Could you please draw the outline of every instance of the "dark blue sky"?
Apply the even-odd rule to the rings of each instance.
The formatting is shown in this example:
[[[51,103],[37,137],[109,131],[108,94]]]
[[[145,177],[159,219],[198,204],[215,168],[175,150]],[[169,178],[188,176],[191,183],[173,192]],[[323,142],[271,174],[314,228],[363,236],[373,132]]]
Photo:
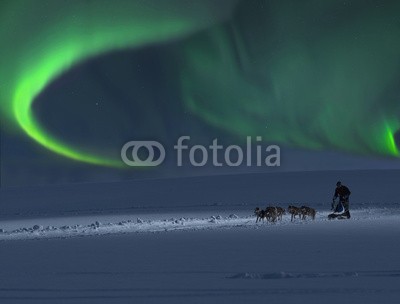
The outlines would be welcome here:
[[[244,100],[245,107],[232,108],[235,104],[220,100],[218,88],[227,85],[223,95],[234,97],[237,89],[229,75],[232,63],[220,67],[227,80],[214,77],[221,71],[200,60],[198,69],[207,68],[210,73],[193,77],[190,86],[194,88],[193,96],[204,100],[199,103],[202,107],[200,116],[182,100],[182,76],[175,71],[186,69],[188,59],[180,41],[168,41],[137,49],[127,49],[95,57],[74,67],[52,82],[35,100],[33,110],[40,123],[56,137],[71,145],[81,147],[90,152],[116,159],[120,158],[120,150],[124,143],[131,140],[157,140],[166,147],[167,153],[166,161],[159,167],[147,169],[126,168],[120,169],[97,166],[73,161],[46,150],[27,137],[2,130],[1,158],[2,184],[12,186],[80,182],[113,181],[131,179],[256,172],[356,169],[400,169],[399,159],[362,153],[330,146],[331,141],[322,137],[321,133],[308,133],[312,123],[303,114],[295,121],[287,119],[287,138],[302,133],[307,141],[313,136],[327,145],[318,149],[292,145],[297,139],[285,140],[289,143],[278,143],[281,148],[281,166],[277,168],[248,166],[244,165],[232,168],[225,166],[215,168],[210,163],[203,167],[194,167],[187,163],[182,167],[176,167],[176,151],[172,148],[181,135],[192,136],[189,145],[201,144],[208,147],[216,137],[224,147],[235,143],[245,149],[245,133],[238,134],[235,130],[244,130],[251,125],[249,136],[263,135],[266,140],[262,145],[275,144],[274,139],[268,141],[268,132],[277,133],[276,129],[285,128],[285,124],[279,125],[279,119],[270,119],[284,114],[280,105],[273,109],[265,121],[257,117],[257,108]],[[278,50],[283,54],[287,46],[294,55],[293,48],[299,39],[313,50],[312,44],[321,41],[338,40],[338,33],[346,34],[346,26],[352,28],[354,19],[372,16],[371,20],[390,11],[389,3],[378,1],[346,1],[341,4],[331,4],[323,8],[315,3],[306,3],[299,14],[294,13],[298,5],[290,1],[283,5],[254,0],[251,4],[240,4],[247,15],[236,12],[235,17],[222,28],[236,27],[243,31],[245,53],[236,40],[235,49],[224,49],[224,45],[216,44],[222,53],[220,61],[233,60],[235,71],[239,70],[246,83],[267,90],[272,90],[273,81],[265,78],[258,62],[261,52],[269,52],[272,67]],[[382,108],[393,108],[400,95],[398,88],[398,78],[393,78],[373,103],[373,109],[358,109],[366,116],[373,117],[382,101]],[[210,34],[204,32],[192,37],[189,46],[201,45],[200,52],[216,46],[209,44]],[[310,104],[305,101],[314,92],[303,92],[303,87],[293,85],[291,94],[299,95],[299,103],[304,102],[305,113]],[[280,47],[254,43],[263,33],[267,25],[269,30],[264,33],[271,36],[265,41],[278,43]],[[285,32],[286,28],[304,27],[305,32]],[[343,52],[342,46],[333,44],[332,54]],[[312,22],[303,18],[314,14],[319,17]],[[236,94],[248,93],[253,94],[251,90],[239,89]],[[320,59],[316,58],[304,63],[317,64]],[[296,114],[297,104],[287,112]],[[365,122],[359,116],[354,124]],[[208,114],[218,113],[217,120]],[[314,29],[317,22],[321,26],[319,30]],[[295,66],[298,59],[291,55]],[[358,85],[357,79],[352,79],[354,86]],[[294,130],[294,125],[305,130]],[[286,21],[279,20],[283,13]],[[355,135],[355,142],[362,140]],[[310,88],[319,85],[314,82]],[[242,56],[247,52],[248,58]],[[355,125],[352,129],[360,129]]]

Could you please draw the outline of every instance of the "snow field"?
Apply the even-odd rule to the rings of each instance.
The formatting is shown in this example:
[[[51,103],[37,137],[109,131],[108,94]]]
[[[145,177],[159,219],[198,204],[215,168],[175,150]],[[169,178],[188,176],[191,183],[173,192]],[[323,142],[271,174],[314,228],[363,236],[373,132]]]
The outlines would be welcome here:
[[[78,220],[74,218],[52,218],[32,219],[28,221],[35,223],[31,226],[24,226],[24,221],[14,221],[2,224],[0,221],[0,227],[8,227],[0,229],[0,241],[28,239],[39,239],[77,237],[112,234],[135,233],[149,233],[183,231],[213,229],[254,228],[255,229],[279,229],[287,226],[312,225],[338,225],[334,223],[340,221],[340,225],[358,222],[364,224],[372,223],[378,221],[389,224],[393,222],[399,221],[400,210],[388,208],[366,208],[352,211],[352,218],[349,220],[334,220],[330,221],[327,219],[328,211],[318,212],[315,220],[308,219],[304,220],[296,219],[291,223],[289,214],[284,215],[282,221],[278,221],[274,223],[263,221],[256,223],[256,217],[243,212],[238,215],[234,213],[229,213],[226,215],[213,215],[206,217],[175,217],[164,218],[162,214],[143,215],[132,220],[133,215],[125,215],[113,216],[112,219],[118,221],[104,223],[99,220],[95,220],[95,216],[90,216],[82,217]],[[56,225],[57,222],[62,222],[62,225]]]

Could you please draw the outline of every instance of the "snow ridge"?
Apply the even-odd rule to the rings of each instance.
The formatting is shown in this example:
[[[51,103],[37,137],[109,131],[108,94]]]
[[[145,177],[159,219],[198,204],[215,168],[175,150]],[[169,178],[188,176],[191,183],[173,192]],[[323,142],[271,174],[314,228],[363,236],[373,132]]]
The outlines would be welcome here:
[[[282,220],[275,223],[265,221],[256,223],[255,216],[246,214],[240,216],[233,213],[225,216],[215,215],[200,218],[194,217],[171,217],[167,219],[144,219],[140,218],[123,220],[112,223],[102,223],[98,220],[93,221],[92,217],[86,218],[87,224],[62,225],[58,226],[45,224],[50,219],[39,219],[40,223],[35,224],[31,227],[23,227],[10,230],[0,229],[0,241],[27,239],[63,238],[100,235],[128,233],[152,233],[195,230],[214,229],[251,228],[257,229],[293,225],[301,225],[328,222],[327,216],[329,212],[318,212],[315,220],[308,219],[304,220],[297,219],[291,223],[289,215],[284,216]],[[381,218],[398,220],[400,209],[391,209],[384,208],[380,209],[360,209],[353,212],[351,221],[363,221],[380,220]],[[121,215],[126,218],[130,215]],[[339,220],[335,220],[331,222],[336,222]]]

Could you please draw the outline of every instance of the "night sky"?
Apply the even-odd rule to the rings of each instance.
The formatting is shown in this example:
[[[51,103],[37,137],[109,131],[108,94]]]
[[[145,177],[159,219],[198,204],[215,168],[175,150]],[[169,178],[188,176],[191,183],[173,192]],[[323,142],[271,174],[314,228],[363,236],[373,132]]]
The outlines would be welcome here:
[[[394,1],[161,1],[1,1],[0,6],[0,34],[2,45],[0,52],[0,99],[2,143],[2,183],[8,185],[44,184],[62,182],[103,181],[150,177],[170,177],[190,175],[283,170],[378,169],[399,168],[400,118],[400,1]],[[282,152],[281,168],[189,168],[176,168],[172,147],[181,135],[191,135],[190,144],[210,144],[215,137],[223,144],[245,145],[246,136],[262,136],[263,142],[281,145]],[[157,140],[167,147],[166,163],[158,168],[127,168],[120,159],[121,145],[130,140]]]

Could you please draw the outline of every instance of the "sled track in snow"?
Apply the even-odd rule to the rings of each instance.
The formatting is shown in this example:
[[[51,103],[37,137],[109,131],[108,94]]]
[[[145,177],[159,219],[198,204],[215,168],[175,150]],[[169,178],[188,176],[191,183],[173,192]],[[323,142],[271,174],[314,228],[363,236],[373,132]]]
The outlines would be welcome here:
[[[318,212],[315,220],[308,219],[304,220],[296,219],[291,223],[290,216],[286,214],[281,221],[274,223],[263,221],[256,223],[256,218],[252,215],[245,214],[241,215],[231,214],[225,216],[217,215],[206,217],[170,217],[166,218],[161,215],[154,214],[150,216],[155,219],[143,219],[135,217],[131,215],[120,215],[121,221],[104,223],[97,220],[93,220],[95,216],[88,216],[84,218],[85,224],[75,224],[73,218],[67,218],[72,223],[69,225],[48,225],[49,218],[33,220],[37,223],[33,226],[27,227],[22,226],[19,228],[10,230],[0,229],[0,241],[4,241],[28,239],[42,239],[65,238],[116,234],[135,233],[158,233],[180,231],[231,229],[279,229],[283,227],[306,225],[321,225],[325,223],[335,223],[339,222],[352,223],[360,223],[377,222],[382,223],[396,221],[400,222],[400,209],[396,208],[366,208],[351,211],[352,217],[350,220],[328,220],[327,217],[330,212],[326,211],[322,212]]]

